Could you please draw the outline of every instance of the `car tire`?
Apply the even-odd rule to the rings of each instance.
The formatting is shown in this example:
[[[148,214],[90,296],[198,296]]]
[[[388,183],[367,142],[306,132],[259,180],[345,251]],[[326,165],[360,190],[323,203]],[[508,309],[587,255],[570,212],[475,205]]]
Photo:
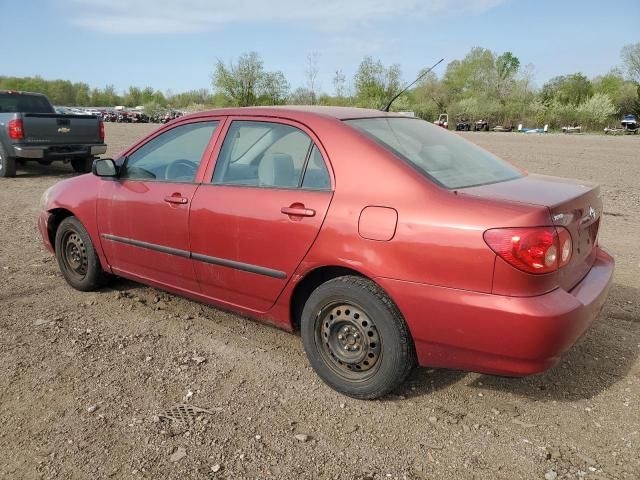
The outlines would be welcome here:
[[[9,157],[5,152],[2,146],[0,144],[0,178],[7,178],[16,176],[16,159],[13,157]]]
[[[71,164],[75,172],[80,173],[87,173],[91,172],[94,159],[93,157],[88,157],[84,158],[75,159],[71,160]]]
[[[94,291],[105,285],[109,278],[108,274],[104,272],[90,236],[82,224],[77,218],[72,216],[64,219],[60,224],[56,232],[55,241],[55,254],[60,270],[68,284],[79,291]]]
[[[328,281],[313,291],[304,306],[301,321],[301,333],[306,353],[312,367],[325,383],[340,393],[359,399],[374,399],[389,393],[404,382],[416,363],[415,347],[403,317],[395,304],[377,284],[365,278],[356,276],[341,276]]]

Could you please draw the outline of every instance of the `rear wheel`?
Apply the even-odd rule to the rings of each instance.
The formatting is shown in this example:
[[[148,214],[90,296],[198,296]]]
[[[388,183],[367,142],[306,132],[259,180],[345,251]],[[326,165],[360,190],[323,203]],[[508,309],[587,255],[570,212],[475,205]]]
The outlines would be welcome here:
[[[91,172],[94,159],[94,157],[88,157],[84,158],[75,159],[71,160],[71,164],[75,172],[82,173],[87,173]]]
[[[301,331],[305,349],[310,362],[317,374],[330,386],[343,394],[362,399],[373,399],[387,394],[403,383],[415,364],[415,353],[413,343],[403,318],[396,306],[380,287],[370,280],[355,276],[345,276],[333,279],[323,284],[314,291],[306,302],[301,319]]]
[[[89,234],[79,220],[75,217],[67,217],[60,224],[56,232],[55,245],[56,258],[60,269],[66,281],[74,288],[81,291],[92,291],[98,289],[106,283],[109,277],[103,270]]]
[[[0,177],[8,178],[9,177],[15,177],[16,173],[16,159],[7,155],[4,150],[0,144]]]

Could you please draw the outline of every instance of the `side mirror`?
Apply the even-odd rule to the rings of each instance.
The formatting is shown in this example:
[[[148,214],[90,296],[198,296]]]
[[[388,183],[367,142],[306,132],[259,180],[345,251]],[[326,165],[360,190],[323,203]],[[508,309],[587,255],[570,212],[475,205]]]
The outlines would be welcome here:
[[[92,173],[99,177],[117,177],[118,173],[117,167],[114,160],[110,158],[102,158],[94,160],[92,167]]]

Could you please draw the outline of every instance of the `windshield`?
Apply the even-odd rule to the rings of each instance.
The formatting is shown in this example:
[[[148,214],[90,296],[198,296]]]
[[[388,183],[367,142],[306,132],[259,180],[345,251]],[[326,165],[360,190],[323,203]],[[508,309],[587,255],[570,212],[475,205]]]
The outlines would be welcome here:
[[[348,120],[345,122],[361,131],[395,155],[408,162],[415,168],[438,184],[450,189],[455,189],[505,181],[521,177],[522,173],[515,167],[454,134],[448,134],[437,127],[425,121],[409,118],[384,117]]]
[[[19,112],[26,113],[54,113],[53,108],[45,97],[40,95],[33,95],[13,93],[0,93],[0,112],[5,112],[15,113]]]

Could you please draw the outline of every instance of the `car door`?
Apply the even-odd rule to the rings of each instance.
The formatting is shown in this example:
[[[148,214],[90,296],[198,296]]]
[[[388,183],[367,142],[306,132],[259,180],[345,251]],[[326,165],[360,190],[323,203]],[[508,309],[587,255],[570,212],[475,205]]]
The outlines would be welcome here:
[[[219,120],[194,121],[176,126],[163,131],[128,154],[116,179],[103,181],[100,188],[97,214],[101,243],[108,261],[115,273],[136,277],[180,290],[198,292],[199,288],[190,258],[188,225],[190,204],[205,166],[203,162],[211,153]]]
[[[193,199],[190,218],[191,246],[196,274],[203,294],[218,301],[262,313],[272,306],[317,236],[332,198],[332,185],[331,176],[318,142],[310,130],[303,126],[282,120],[236,118],[231,119],[221,146],[210,183],[203,182]]]

